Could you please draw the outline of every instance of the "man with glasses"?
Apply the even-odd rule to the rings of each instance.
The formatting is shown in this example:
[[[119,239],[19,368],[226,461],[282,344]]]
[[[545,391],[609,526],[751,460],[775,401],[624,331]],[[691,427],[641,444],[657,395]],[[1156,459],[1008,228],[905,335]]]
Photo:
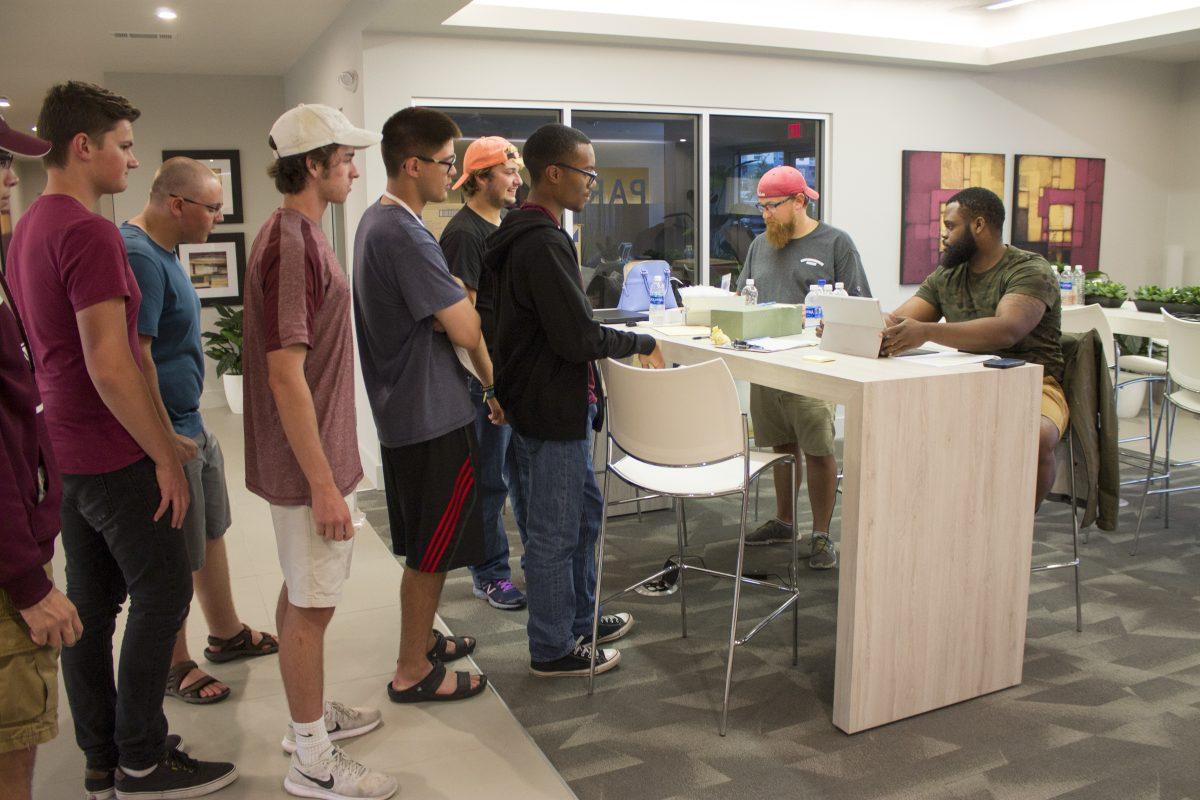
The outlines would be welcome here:
[[[584,133],[558,123],[541,127],[527,140],[524,154],[533,187],[527,202],[508,214],[488,241],[483,266],[491,278],[480,285],[494,292],[496,392],[512,423],[520,482],[527,492],[526,588],[529,608],[528,632],[532,674],[539,677],[587,676],[593,647],[628,634],[634,622],[628,613],[607,613],[602,618],[596,644],[591,641],[596,577],[595,547],[604,508],[592,467],[591,432],[602,427],[600,386],[594,361],[605,357],[622,358],[638,353],[644,367],[663,368],[663,353],[650,335],[603,327],[592,319],[592,310],[584,292],[574,245],[559,221],[564,210],[583,211],[597,177],[594,148]],[[596,653],[596,672],[606,672],[619,664],[619,651],[605,648]]]
[[[856,247],[847,233],[809,216],[807,203],[820,195],[809,187],[803,173],[790,166],[778,166],[764,174],[757,185],[758,205],[767,229],[753,240],[737,283],[739,292],[745,288],[748,279],[754,279],[760,302],[803,303],[811,286],[823,279],[831,286],[840,281],[851,296],[870,296],[870,288]],[[834,447],[834,403],[752,384],[750,403],[756,445],[772,447],[775,452],[793,454],[797,470],[803,462],[807,470],[808,494],[813,517],[809,568],[825,570],[837,565],[837,553],[829,534],[836,496],[837,464]],[[774,467],[777,515],[745,536],[747,545],[790,543],[796,535],[794,500],[790,493],[792,464]]]
[[[129,261],[142,294],[137,326],[141,350],[141,368],[163,423],[175,433],[192,499],[183,525],[194,588],[210,632],[205,657],[216,663],[275,653],[278,646],[273,636],[249,629],[238,617],[232,596],[224,535],[231,523],[223,457],[216,437],[205,428],[199,410],[204,377],[199,298],[174,252],[179,243],[205,243],[214,225],[222,220],[223,185],[210,168],[190,158],[176,157],[165,162],[155,176],[147,204],[140,213],[121,226]],[[230,688],[198,668],[187,649],[186,620],[177,633],[166,693],[192,704],[213,704],[229,697]]]
[[[356,333],[363,376],[379,436],[393,553],[405,557],[401,594],[400,658],[386,691],[393,702],[451,701],[477,696],[486,686],[486,677],[464,671],[448,672],[444,664],[470,655],[477,643],[469,636],[444,637],[432,627],[447,571],[480,563],[484,555],[481,511],[476,483],[477,444],[474,432],[476,413],[467,389],[466,376],[453,347],[466,349],[481,380],[491,425],[504,423],[492,386],[492,366],[480,332],[480,319],[460,282],[451,276],[440,246],[419,216],[426,205],[444,201],[456,172],[453,140],[461,134],[451,118],[431,108],[409,107],[394,114],[383,126],[382,154],[388,179],[384,196],[365,211],[356,233],[353,283]]]

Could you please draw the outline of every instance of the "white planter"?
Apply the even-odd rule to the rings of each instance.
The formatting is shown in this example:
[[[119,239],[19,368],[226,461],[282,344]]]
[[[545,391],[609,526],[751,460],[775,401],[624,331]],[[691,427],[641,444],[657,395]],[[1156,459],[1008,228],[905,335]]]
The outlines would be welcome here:
[[[222,377],[225,394],[228,405],[231,411],[235,414],[241,415],[243,412],[243,375],[235,375],[227,374]]]
[[[1129,419],[1139,415],[1145,402],[1147,383],[1141,382],[1126,387],[1117,392],[1116,412],[1119,419]],[[1132,373],[1122,372],[1122,378],[1133,374]]]

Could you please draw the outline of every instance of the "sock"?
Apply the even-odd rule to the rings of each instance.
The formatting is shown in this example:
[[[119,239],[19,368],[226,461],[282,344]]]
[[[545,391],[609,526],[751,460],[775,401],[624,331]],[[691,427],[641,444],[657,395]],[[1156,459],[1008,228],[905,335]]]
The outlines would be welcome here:
[[[136,770],[123,766],[120,768],[122,772],[131,777],[139,778],[147,776],[155,770],[158,764],[155,764],[146,769]]]
[[[301,763],[306,766],[314,764],[327,756],[332,746],[325,723],[324,715],[315,721],[307,723],[293,722],[293,729],[297,745],[297,755]]]

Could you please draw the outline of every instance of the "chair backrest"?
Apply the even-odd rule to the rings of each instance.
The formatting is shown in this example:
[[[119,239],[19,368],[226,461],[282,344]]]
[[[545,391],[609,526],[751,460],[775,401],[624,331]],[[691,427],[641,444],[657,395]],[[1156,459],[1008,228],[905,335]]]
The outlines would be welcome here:
[[[729,369],[721,359],[672,369],[653,370],[630,367],[607,358],[600,363],[607,402],[607,422],[609,434],[620,448],[634,458],[651,463],[670,466],[694,465],[719,461],[741,454],[746,444],[737,390]]]
[[[1161,313],[1167,328],[1167,338],[1169,343],[1168,372],[1172,382],[1193,392],[1200,392],[1200,322],[1179,319],[1163,309]]]
[[[1084,333],[1090,330],[1096,330],[1102,342],[1106,364],[1110,367],[1114,366],[1116,360],[1115,356],[1114,339],[1111,327],[1103,312],[1102,307],[1096,304],[1092,304],[1070,308],[1063,308],[1061,314],[1061,328],[1063,333]]]

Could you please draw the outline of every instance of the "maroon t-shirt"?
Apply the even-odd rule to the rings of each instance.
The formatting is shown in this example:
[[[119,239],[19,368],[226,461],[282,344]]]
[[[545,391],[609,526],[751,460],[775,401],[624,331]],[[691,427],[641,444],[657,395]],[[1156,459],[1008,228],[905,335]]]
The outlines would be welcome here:
[[[13,235],[8,264],[8,279],[31,345],[50,438],[60,471],[69,474],[98,474],[116,471],[144,457],[145,453],[102,401],[87,371],[75,314],[102,301],[118,298],[124,300],[127,335],[133,358],[141,366],[136,324],[141,298],[118,228],[68,195],[55,194],[39,197],[18,221]]]
[[[354,393],[353,341],[351,327],[351,294],[347,280],[323,232],[313,221],[294,209],[279,208],[265,221],[253,244],[246,275],[243,356],[244,375],[246,487],[275,505],[295,506],[312,504],[309,485],[287,440],[268,379],[267,353],[295,345],[307,347],[304,372],[313,400],[321,443],[336,485],[343,496],[350,494],[363,476],[358,450]]]

